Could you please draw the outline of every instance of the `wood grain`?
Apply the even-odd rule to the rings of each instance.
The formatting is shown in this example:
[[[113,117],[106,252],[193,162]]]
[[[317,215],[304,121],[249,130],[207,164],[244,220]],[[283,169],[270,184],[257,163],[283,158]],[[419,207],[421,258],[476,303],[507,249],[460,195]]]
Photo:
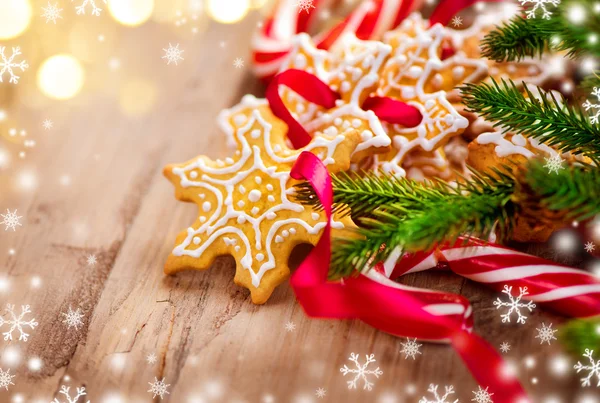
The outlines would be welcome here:
[[[68,111],[49,134],[41,133],[33,156],[0,173],[0,210],[17,208],[24,217],[22,229],[0,233],[0,270],[10,285],[0,293],[0,303],[30,304],[39,324],[28,342],[0,342],[2,367],[17,375],[9,391],[0,390],[0,401],[8,402],[16,393],[33,402],[51,402],[62,385],[86,386],[90,402],[102,402],[110,396],[121,396],[127,402],[160,401],[147,392],[155,377],[171,385],[163,402],[316,402],[315,389],[326,388],[328,402],[417,402],[430,384],[454,385],[461,402],[471,401],[476,384],[462,363],[449,346],[426,344],[416,360],[406,360],[399,353],[401,341],[359,322],[307,319],[287,284],[280,286],[265,306],[252,305],[247,291],[233,285],[234,266],[231,259],[222,258],[207,272],[190,272],[164,277],[162,267],[178,231],[192,223],[197,207],[175,201],[171,185],[162,177],[161,170],[166,163],[184,161],[200,153],[216,158],[226,156],[224,141],[215,124],[215,117],[222,108],[235,104],[245,92],[260,95],[262,89],[249,72],[233,69],[233,58],[246,58],[250,33],[257,20],[256,15],[235,26],[211,25],[201,39],[185,43],[185,61],[175,68],[158,61],[156,51],[168,38],[168,32],[152,24],[133,30],[121,29],[116,52],[124,64],[120,81],[141,76],[155,85],[157,100],[151,112],[139,117],[124,116],[115,99],[120,83],[107,84],[107,88],[63,105]],[[561,353],[558,343],[542,347],[534,337],[542,322],[556,326],[564,320],[538,308],[523,327],[502,325],[492,303],[497,294],[471,282],[446,273],[425,273],[403,277],[402,283],[463,294],[474,304],[477,331],[496,346],[505,341],[513,346],[507,356],[518,368],[520,378],[537,403],[552,395],[573,403],[581,391],[574,370],[562,377],[553,375],[549,362]],[[349,390],[339,369],[351,353],[374,354],[383,373],[373,391]],[[1,96],[7,110],[23,122],[39,122],[44,113]],[[68,330],[61,314],[70,308],[85,312],[84,327]],[[38,185],[32,190],[19,189],[14,180],[26,169],[37,171]],[[27,369],[29,358],[40,357],[44,364],[38,372]],[[92,267],[86,264],[87,255],[96,254],[99,262]],[[10,362],[10,351],[20,351],[20,363]],[[155,365],[148,364],[145,357],[153,352],[159,359]],[[286,333],[284,326],[289,321],[296,323],[296,331]],[[42,287],[31,287],[31,280],[38,275]],[[71,179],[67,187],[59,183],[65,174]],[[526,356],[534,360],[534,368],[525,366]]]

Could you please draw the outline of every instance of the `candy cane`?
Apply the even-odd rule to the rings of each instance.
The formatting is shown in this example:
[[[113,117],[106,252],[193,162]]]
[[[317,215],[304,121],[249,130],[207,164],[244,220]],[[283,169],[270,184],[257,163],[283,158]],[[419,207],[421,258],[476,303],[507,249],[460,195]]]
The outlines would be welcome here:
[[[484,284],[499,291],[507,286],[516,291],[521,287],[527,287],[528,294],[524,298],[540,304],[556,312],[573,317],[588,317],[600,314],[600,279],[590,273],[558,264],[541,258],[516,251],[502,246],[470,238],[466,243],[461,241],[453,245],[445,246],[433,252],[402,256],[397,250],[379,267],[386,277],[395,278],[401,275],[436,268],[447,268],[464,277]]]
[[[267,79],[276,74],[292,47],[291,40],[295,34],[309,31],[319,13],[327,10],[327,2],[323,0],[313,0],[314,8],[307,12],[298,12],[295,0],[281,0],[270,17],[265,20],[253,38],[251,46],[253,54],[254,70],[258,77]],[[363,2],[349,15],[340,23],[331,29],[315,37],[315,42],[320,49],[330,49],[346,32],[354,32],[358,38],[363,40],[378,38],[385,32],[397,26],[409,13],[420,5],[421,0],[368,0]]]

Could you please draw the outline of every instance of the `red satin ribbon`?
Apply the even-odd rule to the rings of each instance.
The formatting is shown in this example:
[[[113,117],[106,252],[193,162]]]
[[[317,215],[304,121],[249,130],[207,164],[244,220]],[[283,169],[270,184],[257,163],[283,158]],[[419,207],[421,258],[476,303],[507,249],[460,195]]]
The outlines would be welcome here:
[[[304,147],[311,141],[312,137],[291,114],[283,102],[279,92],[279,85],[285,85],[300,95],[308,101],[329,109],[333,108],[340,96],[316,76],[302,70],[290,69],[275,76],[267,88],[266,93],[266,98],[274,115],[284,121],[288,126],[288,136],[293,145],[297,149]],[[372,110],[380,119],[390,123],[401,124],[407,127],[413,127],[421,123],[422,115],[418,109],[403,102],[389,98],[377,97],[369,97],[361,108],[365,110]]]
[[[331,208],[333,200],[333,195],[330,176],[326,168],[318,158],[309,152],[302,152],[292,169],[291,176],[296,179],[304,179],[310,182],[323,206],[328,222],[318,243],[291,278],[290,282],[299,301],[308,315],[313,317],[343,319],[359,319],[376,328],[396,336],[413,337],[435,340],[449,340],[481,386],[491,392],[495,403],[521,403],[529,401],[525,393],[515,376],[511,373],[499,354],[483,339],[465,329],[465,324],[452,320],[448,317],[435,315],[425,310],[428,301],[420,299],[416,293],[382,284],[364,275],[346,279],[342,282],[331,282],[327,280],[331,250],[330,231]],[[441,294],[457,300],[461,301],[462,297],[449,294]]]

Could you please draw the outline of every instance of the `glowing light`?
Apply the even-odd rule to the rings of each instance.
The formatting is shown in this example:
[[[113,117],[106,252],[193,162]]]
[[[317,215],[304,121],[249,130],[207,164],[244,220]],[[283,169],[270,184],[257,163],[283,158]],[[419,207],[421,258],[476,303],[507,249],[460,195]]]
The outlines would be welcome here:
[[[561,403],[561,402],[560,398],[553,396],[551,396],[544,399],[543,403]]]
[[[583,22],[585,20],[586,16],[585,9],[582,5],[576,4],[575,4],[568,8],[567,16],[568,20],[574,24],[579,24]]]
[[[531,380],[532,384],[536,384],[538,383],[538,379],[535,377],[534,376]]]
[[[4,121],[7,118],[7,114],[5,110],[0,109],[0,121]]]
[[[217,22],[229,24],[237,22],[244,18],[248,12],[250,7],[250,0],[231,0],[227,1],[219,0],[207,0],[207,10],[209,15]]]
[[[551,241],[552,245],[561,252],[566,253],[573,252],[578,245],[577,237],[572,233],[568,231],[563,230],[555,234]]]
[[[29,171],[23,171],[18,175],[17,179],[17,183],[20,189],[25,190],[32,190],[37,186],[38,180],[37,182],[37,177],[33,172]]]
[[[113,356],[111,360],[111,365],[113,369],[119,371],[126,367],[126,354],[118,354],[118,353],[114,355]]]
[[[122,88],[119,98],[119,103],[124,113],[131,116],[138,116],[147,113],[155,105],[157,98],[157,91],[155,87],[152,83],[137,78],[133,78]]]
[[[10,161],[10,156],[6,150],[2,149],[0,149],[0,169],[6,168],[9,165]]]
[[[595,34],[591,34],[588,39],[589,43],[592,44],[596,44],[598,40],[598,36]]]
[[[30,283],[32,288],[38,288],[40,287],[42,282],[40,277],[39,276],[35,276],[31,278],[31,282]]]
[[[12,398],[12,403],[23,403],[25,401],[23,395],[19,394],[14,394]]]
[[[8,346],[4,351],[2,355],[2,361],[5,365],[12,366],[12,367],[16,366],[20,363],[21,357],[21,353],[19,349],[17,347],[13,346]]]
[[[35,372],[39,371],[42,367],[43,363],[41,359],[37,357],[32,357],[28,362],[28,366],[29,370]]]
[[[101,402],[104,403],[125,403],[125,401],[122,396],[115,392],[113,392],[103,397],[103,398]]]
[[[581,66],[582,70],[585,72],[592,73],[594,72],[596,67],[596,63],[594,59],[590,57],[582,61]]]
[[[561,376],[565,375],[570,371],[571,367],[570,362],[568,358],[562,355],[557,355],[551,359],[550,364],[550,368],[552,373],[557,376]]]
[[[108,5],[109,11],[115,20],[126,26],[137,26],[147,21],[150,17],[154,9],[154,0],[109,0]]]
[[[527,356],[524,361],[525,366],[530,369],[534,367],[535,367],[536,363],[535,359],[533,357],[529,356]]]
[[[9,290],[10,286],[10,279],[9,281],[8,277],[2,276],[4,277],[0,277],[0,292],[4,292]]]
[[[578,403],[598,403],[598,399],[595,397],[591,395],[584,395],[579,398]]]
[[[0,39],[10,39],[18,36],[26,30],[29,25],[32,15],[32,8],[29,0],[0,0]]]
[[[51,57],[45,61],[38,70],[37,79],[38,86],[45,95],[53,99],[64,100],[72,98],[78,94],[83,86],[85,76],[83,67],[77,59],[70,55],[64,54],[60,54]]]

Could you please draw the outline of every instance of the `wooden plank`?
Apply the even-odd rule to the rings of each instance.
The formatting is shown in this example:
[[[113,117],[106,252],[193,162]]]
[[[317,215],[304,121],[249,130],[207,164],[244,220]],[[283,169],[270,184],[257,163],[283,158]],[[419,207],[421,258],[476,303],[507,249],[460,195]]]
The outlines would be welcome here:
[[[429,383],[455,386],[460,401],[470,401],[477,386],[464,366],[449,346],[426,344],[417,360],[406,360],[399,353],[401,340],[357,322],[307,319],[287,284],[280,286],[265,306],[253,306],[246,290],[233,285],[233,260],[223,257],[209,271],[181,273],[170,278],[163,275],[162,266],[178,232],[192,223],[197,207],[175,201],[171,185],[160,174],[165,163],[184,161],[200,153],[216,158],[226,156],[223,138],[213,120],[219,110],[237,102],[244,93],[262,91],[250,74],[232,69],[232,60],[247,53],[249,33],[256,21],[251,18],[236,26],[212,25],[201,41],[184,44],[186,60],[174,69],[156,61],[156,44],[165,42],[167,32],[151,25],[128,32],[118,50],[126,65],[123,78],[139,75],[152,78],[157,87],[158,101],[150,115],[136,118],[122,116],[110,88],[105,97],[94,97],[72,107],[71,118],[51,133],[52,141],[44,142],[33,162],[40,167],[38,188],[30,192],[14,191],[0,195],[0,208],[17,208],[25,216],[24,227],[15,233],[0,233],[1,250],[12,246],[18,251],[13,257],[0,250],[0,265],[11,283],[9,291],[1,294],[0,302],[30,303],[39,325],[27,343],[0,343],[4,352],[17,345],[21,352],[21,364],[13,366],[18,376],[10,392],[0,391],[0,400],[19,392],[29,400],[52,401],[62,384],[86,386],[92,403],[117,394],[133,402],[153,400],[147,383],[162,378],[171,387],[163,402],[245,401],[250,402],[316,401],[315,389],[325,387],[330,402],[416,402],[425,392]],[[423,273],[402,278],[404,284],[464,294],[474,305],[477,330],[496,347],[505,340],[513,346],[509,354],[535,401],[553,395],[572,402],[579,391],[576,375],[551,377],[548,361],[559,352],[559,345],[540,346],[534,331],[543,322],[558,325],[562,320],[538,308],[524,327],[502,325],[492,302],[498,294],[448,273]],[[349,353],[374,354],[383,373],[372,391],[349,390],[339,368],[348,363]],[[60,315],[71,307],[85,312],[84,327],[68,330]],[[40,356],[44,365],[38,373],[27,370],[27,359]],[[64,173],[71,177],[71,186],[61,187],[57,182]],[[99,257],[96,266],[88,266],[85,260],[89,253]],[[159,359],[155,365],[148,364],[145,357],[153,352]],[[30,287],[32,276],[41,277],[41,288]],[[284,326],[290,320],[297,325],[296,331],[286,332]],[[528,369],[523,360],[530,354],[536,365]],[[23,119],[33,114],[14,106]]]

